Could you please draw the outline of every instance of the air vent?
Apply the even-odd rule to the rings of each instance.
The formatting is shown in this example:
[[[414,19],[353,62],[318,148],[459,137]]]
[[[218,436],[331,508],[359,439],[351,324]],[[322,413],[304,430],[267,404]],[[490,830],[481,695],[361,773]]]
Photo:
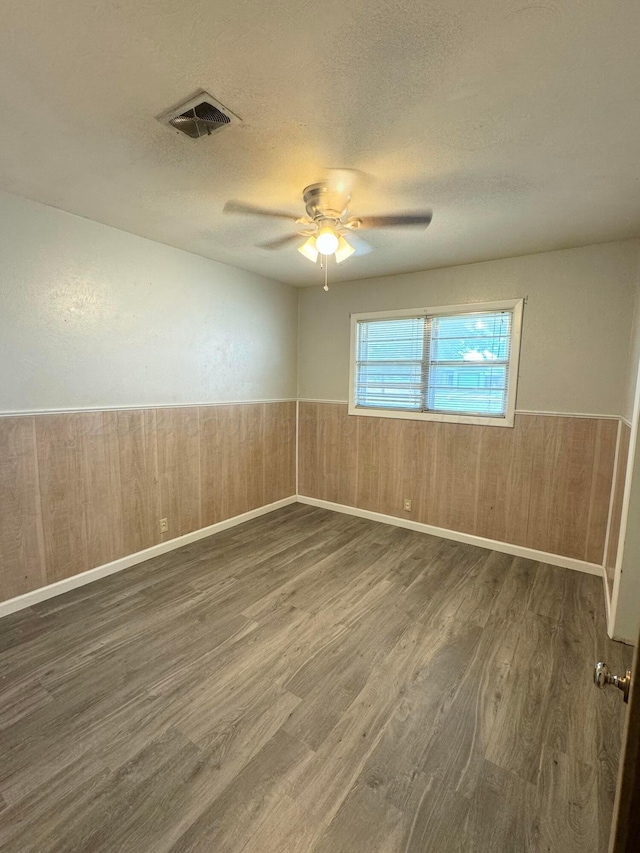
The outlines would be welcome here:
[[[195,97],[159,117],[159,121],[177,130],[194,139],[210,135],[233,123],[241,120],[206,92],[202,92]]]

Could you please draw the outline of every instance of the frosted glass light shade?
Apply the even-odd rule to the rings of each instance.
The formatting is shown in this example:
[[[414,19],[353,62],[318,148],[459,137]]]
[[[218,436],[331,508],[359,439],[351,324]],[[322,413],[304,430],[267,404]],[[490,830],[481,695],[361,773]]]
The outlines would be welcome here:
[[[316,247],[316,236],[312,236],[307,239],[303,245],[298,248],[298,250],[301,254],[314,263],[317,261],[318,255],[318,251]]]
[[[335,254],[336,263],[340,263],[350,257],[355,251],[355,250],[344,237],[340,236],[338,240],[338,244]]]

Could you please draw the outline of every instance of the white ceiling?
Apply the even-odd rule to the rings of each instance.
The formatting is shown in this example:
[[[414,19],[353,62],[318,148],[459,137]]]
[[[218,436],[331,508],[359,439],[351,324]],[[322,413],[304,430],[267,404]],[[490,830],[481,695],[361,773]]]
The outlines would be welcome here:
[[[224,215],[221,208],[229,197],[303,213],[301,189],[321,176],[325,167],[353,167],[370,175],[355,192],[350,211],[355,215],[432,207],[435,219],[428,230],[368,232],[374,251],[331,270],[332,280],[347,280],[638,236],[640,232],[640,60],[640,7],[635,0],[546,0],[528,5],[510,0],[187,0],[57,0],[3,0],[0,39],[0,185],[4,189],[134,233],[298,285],[319,283],[321,272],[292,248],[268,253],[253,244],[289,233],[287,222]],[[161,125],[154,118],[204,88],[244,120],[214,136],[195,141]]]

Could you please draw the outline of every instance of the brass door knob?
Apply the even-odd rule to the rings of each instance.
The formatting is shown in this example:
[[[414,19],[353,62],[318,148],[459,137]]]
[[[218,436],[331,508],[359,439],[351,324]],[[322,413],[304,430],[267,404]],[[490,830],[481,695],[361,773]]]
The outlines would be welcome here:
[[[613,685],[623,691],[624,702],[628,703],[631,678],[631,671],[627,670],[624,677],[620,677],[611,673],[606,663],[602,662],[598,662],[595,666],[594,675],[594,683],[598,688],[603,689],[609,685]]]

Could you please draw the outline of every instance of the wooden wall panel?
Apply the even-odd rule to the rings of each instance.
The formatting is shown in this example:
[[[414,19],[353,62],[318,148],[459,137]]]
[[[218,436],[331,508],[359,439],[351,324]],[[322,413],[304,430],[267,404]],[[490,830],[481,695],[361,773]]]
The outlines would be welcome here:
[[[321,404],[309,402],[300,402],[298,413],[298,492],[303,495],[314,496],[320,495],[319,472],[318,423],[319,412]]]
[[[476,521],[476,533],[482,537],[526,545],[532,481],[533,455],[532,431],[535,427],[535,418],[518,417],[513,428],[486,428],[482,430],[480,451],[481,467],[479,471],[478,498]]]
[[[292,402],[220,406],[200,408],[200,437],[201,447],[200,470],[202,526],[212,524],[295,494],[296,403]]]
[[[528,538],[526,544],[531,547],[580,559],[586,559],[586,543],[597,424],[596,419],[535,416],[537,422],[534,434],[533,474]],[[546,547],[542,548],[536,542],[544,542]]]
[[[357,490],[354,504],[365,509],[394,514],[402,509],[405,483],[404,472],[405,431],[401,421],[388,419],[362,417],[357,420],[357,432],[355,436],[352,429],[349,434],[352,440],[357,437],[357,446],[349,449],[349,455],[357,459]]]
[[[263,405],[263,437],[264,441],[263,462],[264,489],[263,502],[268,504],[295,494],[296,458],[296,402],[284,402]]]
[[[607,571],[607,579],[611,592],[613,587],[613,582],[617,557],[625,483],[630,441],[630,426],[621,420],[620,427],[618,453],[613,490],[610,530],[605,564]]]
[[[236,516],[256,508],[265,504],[264,493],[264,406],[260,404],[250,404],[237,407],[216,407],[220,416],[225,415],[225,433],[229,450],[225,456],[228,474],[220,493],[223,496],[228,495],[228,500],[225,518]]]
[[[161,540],[165,541],[190,532],[201,527],[200,514],[200,479],[199,413],[197,407],[156,409],[156,422],[158,473],[160,492],[160,516],[168,519],[169,528],[167,533],[161,534]]]
[[[47,577],[48,582],[59,580],[82,571],[86,567],[87,559],[84,516],[84,498],[82,458],[78,445],[76,419],[82,415],[45,415],[36,418],[36,436]]]
[[[357,425],[354,418],[348,416],[345,405],[326,404],[318,420],[319,468],[318,475],[321,489],[336,495],[339,502],[348,505],[354,505],[357,487]]]
[[[35,451],[35,429],[33,417],[7,417],[0,420],[0,601],[19,595],[43,585],[46,581],[38,485],[37,457]]]
[[[260,404],[247,404],[241,406],[231,405],[217,406],[199,410],[203,420],[202,435],[202,500],[204,524],[211,524],[241,514],[264,504],[264,454],[263,439],[264,406]]]
[[[403,459],[404,496],[409,498],[413,501],[411,513],[397,507],[392,514],[408,518],[417,518],[436,517],[435,509],[438,502],[435,477],[436,469],[437,442],[439,423],[429,423],[430,429],[424,430],[425,424],[417,421],[407,421],[404,431],[405,436]]]
[[[222,502],[217,493],[223,488],[225,476],[223,453],[224,449],[223,437],[218,422],[217,407],[199,407],[200,458],[200,490],[201,522],[203,527],[216,523],[223,519],[221,504]]]
[[[53,582],[115,559],[124,555],[121,518],[121,505],[116,416],[114,412],[87,412],[81,413],[37,416],[35,421],[47,581]]]
[[[85,513],[88,562],[90,568],[109,562],[125,555],[122,527],[122,508],[117,421],[117,412],[90,413],[78,420],[80,446],[83,457],[86,509]]]
[[[470,425],[458,424],[437,424],[437,435],[435,457],[437,463],[434,474],[435,493],[432,505],[432,523],[439,527],[475,534],[477,529],[477,516],[481,436],[483,430]]]
[[[529,497],[529,514],[524,544],[529,547],[537,547],[532,542],[541,542],[548,543],[550,539],[550,526],[555,522],[550,510],[553,498],[555,469],[557,463],[559,418],[532,416],[529,437],[532,461],[531,482]]]
[[[0,576],[0,596],[7,598],[150,546],[295,493],[295,403],[237,405],[0,418],[0,538],[3,560]],[[595,562],[602,560],[613,471],[616,421],[519,415],[513,429],[350,417],[344,404],[299,403],[299,493],[337,502]],[[607,562],[614,564],[629,427],[622,426]],[[169,533],[160,537],[159,519],[169,518]],[[412,512],[403,511],[404,497],[413,500]]]
[[[299,488],[301,493],[347,505],[356,505],[357,478],[357,436],[358,422],[366,419],[349,417],[346,405],[327,403],[320,404],[301,402],[299,406],[300,413],[299,464]]]
[[[602,563],[615,451],[616,420],[608,419],[518,415],[513,429],[497,427],[348,416],[346,404],[301,403],[299,462],[300,494],[350,505],[355,482],[355,506],[428,524],[597,563]],[[403,498],[413,500],[412,512],[403,511]]]
[[[593,467],[589,513],[587,528],[586,558],[588,562],[602,563],[607,534],[612,489],[614,485],[614,469],[618,427],[618,423],[612,420],[601,420],[597,421],[596,447],[593,462]]]
[[[159,522],[161,516],[159,498],[156,416],[155,410],[117,411],[117,424],[124,552],[128,554],[143,550],[161,541]]]
[[[110,411],[0,418],[0,601],[86,570],[295,493],[295,403],[264,403],[222,406]],[[168,517],[169,533],[160,535],[160,518]]]

